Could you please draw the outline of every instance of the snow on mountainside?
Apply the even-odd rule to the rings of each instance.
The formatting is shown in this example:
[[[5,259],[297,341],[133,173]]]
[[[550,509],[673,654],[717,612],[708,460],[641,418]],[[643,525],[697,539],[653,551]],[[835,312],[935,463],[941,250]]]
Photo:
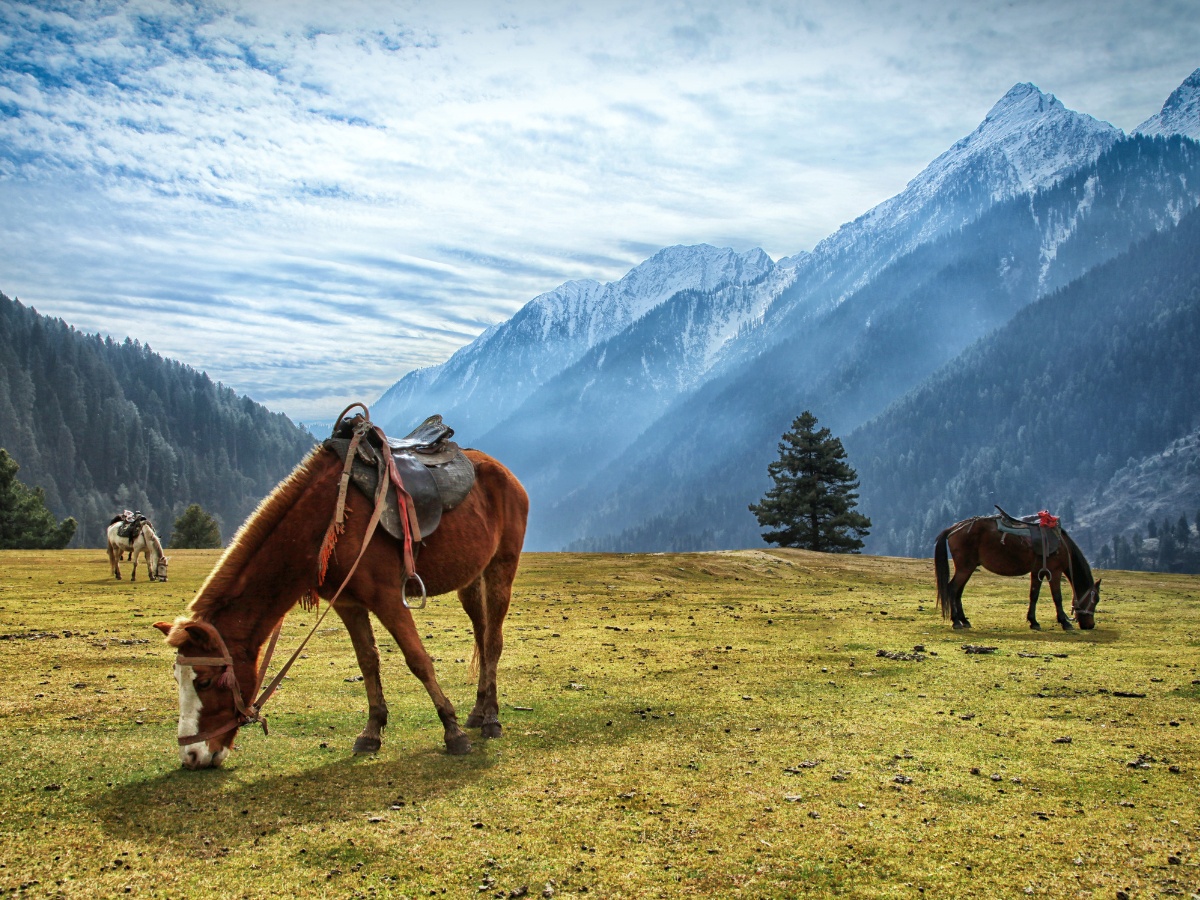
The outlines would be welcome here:
[[[1119,128],[1067,108],[1056,98],[1027,83],[1015,85],[995,104],[978,127],[927,166],[904,189],[820,242],[798,270],[797,287],[783,295],[768,317],[768,322],[797,314],[805,317],[839,303],[890,263],[929,240],[971,223],[995,203],[1044,188],[1092,161],[1124,135]]]
[[[1134,132],[1151,136],[1177,134],[1200,140],[1200,68],[1198,68],[1173,92],[1165,103],[1160,112],[1149,118],[1136,128]]]
[[[762,316],[765,306],[794,279],[795,258],[790,258],[752,282],[726,283],[713,290],[694,289],[677,292],[613,337],[594,346],[576,362],[537,388],[517,410],[484,436],[480,443],[518,472],[531,496],[555,498],[570,490],[623,450],[679,396],[703,380],[718,352]],[[556,450],[549,457],[545,450],[550,442]]]
[[[755,282],[776,267],[768,255],[758,248],[740,254],[706,245],[664,248],[615,282],[571,281],[533,299],[506,322],[494,326],[442,364],[409,373],[380,398],[372,409],[375,419],[391,431],[400,432],[437,410],[465,437],[478,436],[518,407],[536,388],[583,356],[591,347],[615,335],[682,289],[709,291],[722,285]]]

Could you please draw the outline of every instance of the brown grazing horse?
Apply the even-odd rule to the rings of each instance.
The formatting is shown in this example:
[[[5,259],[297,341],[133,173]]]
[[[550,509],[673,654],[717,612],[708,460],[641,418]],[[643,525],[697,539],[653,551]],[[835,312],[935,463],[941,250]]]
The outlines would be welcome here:
[[[1059,532],[1061,539],[1055,551],[1047,556],[1044,570],[1041,548],[1017,535],[1001,533],[998,528],[998,516],[972,518],[957,523],[942,531],[935,540],[935,566],[939,608],[945,618],[951,618],[955,629],[971,628],[962,606],[963,590],[974,571],[981,565],[993,573],[1004,576],[1030,575],[1030,590],[1027,617],[1030,629],[1041,630],[1035,614],[1037,600],[1043,578],[1049,581],[1059,623],[1064,630],[1072,630],[1074,626],[1064,611],[1060,583],[1064,573],[1072,586],[1073,598],[1073,613],[1081,628],[1088,630],[1095,627],[1095,609],[1099,601],[1100,580],[1095,580],[1086,558],[1064,530]],[[955,566],[953,580],[949,575],[948,554],[953,558]]]
[[[380,679],[380,657],[368,615],[373,613],[399,644],[409,669],[425,685],[443,724],[446,750],[454,755],[470,752],[471,742],[458,723],[455,709],[437,682],[431,660],[421,642],[411,611],[402,601],[403,564],[402,544],[378,529],[359,558],[374,504],[353,487],[348,497],[344,529],[328,562],[327,577],[318,585],[322,545],[334,513],[344,463],[334,451],[318,446],[259,506],[240,529],[188,607],[186,616],[156,625],[189,664],[175,664],[180,700],[180,759],[187,769],[221,765],[229,753],[239,726],[255,719],[253,691],[261,684],[260,656],[264,643],[294,604],[314,591],[327,600],[334,595],[358,559],[357,567],[333,607],[348,629],[365,683],[369,707],[368,723],[353,745],[356,753],[378,751],[388,714]],[[496,681],[506,616],[525,532],[529,500],[519,481],[497,461],[479,451],[465,451],[474,466],[477,481],[463,502],[443,515],[438,529],[421,544],[415,567],[430,596],[455,590],[473,626],[479,677],[475,704],[465,726],[482,728],[483,738],[501,736]]]

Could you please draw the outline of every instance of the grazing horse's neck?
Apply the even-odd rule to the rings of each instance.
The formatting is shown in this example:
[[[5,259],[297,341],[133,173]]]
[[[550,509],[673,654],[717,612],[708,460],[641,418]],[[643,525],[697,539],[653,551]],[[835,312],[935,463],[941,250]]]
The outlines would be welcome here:
[[[338,459],[330,452],[327,459],[315,453],[287,482],[266,499],[236,537],[192,604],[193,612],[216,626],[233,654],[253,662],[266,639],[295,603],[315,588],[321,545],[333,511],[340,472],[330,462]]]

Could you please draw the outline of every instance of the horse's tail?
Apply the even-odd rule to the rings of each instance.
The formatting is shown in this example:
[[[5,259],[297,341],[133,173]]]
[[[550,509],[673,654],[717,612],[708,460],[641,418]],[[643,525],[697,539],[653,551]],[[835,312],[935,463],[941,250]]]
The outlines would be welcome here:
[[[949,584],[950,579],[949,566],[948,536],[953,526],[940,532],[935,539],[935,551],[934,556],[938,606],[944,618],[949,618],[952,613],[952,602],[950,597]]]
[[[472,655],[468,667],[468,679],[472,681],[477,681],[479,674],[479,655],[478,644],[476,644],[473,649]]]

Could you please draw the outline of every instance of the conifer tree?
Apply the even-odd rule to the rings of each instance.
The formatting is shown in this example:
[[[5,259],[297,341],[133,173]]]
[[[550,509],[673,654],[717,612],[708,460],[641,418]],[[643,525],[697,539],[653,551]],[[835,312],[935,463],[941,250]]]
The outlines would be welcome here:
[[[193,503],[175,520],[169,545],[171,549],[208,549],[219,548],[222,544],[218,522],[198,504]]]
[[[779,444],[779,459],[769,464],[768,471],[775,484],[758,503],[749,507],[762,528],[771,528],[762,537],[770,543],[824,552],[858,552],[863,546],[862,537],[869,533],[870,519],[856,511],[858,482],[856,472],[846,461],[846,454],[840,439],[833,437],[828,428],[817,428],[817,419],[808,410],[795,419]]]
[[[43,488],[29,488],[16,478],[20,466],[5,449],[0,448],[0,549],[60,549],[66,546],[75,534],[77,524],[75,518],[67,518],[58,523],[46,505]]]

